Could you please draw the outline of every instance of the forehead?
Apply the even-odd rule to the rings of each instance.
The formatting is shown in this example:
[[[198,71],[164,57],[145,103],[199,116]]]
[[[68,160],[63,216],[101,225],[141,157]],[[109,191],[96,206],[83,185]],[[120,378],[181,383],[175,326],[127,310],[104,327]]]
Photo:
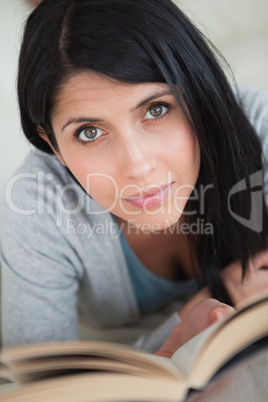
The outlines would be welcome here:
[[[169,91],[168,85],[164,83],[144,83],[138,84],[126,83],[112,79],[108,77],[89,71],[80,72],[70,77],[61,87],[56,98],[54,113],[55,114],[60,111],[60,109],[68,104],[72,103],[72,104],[86,101],[94,104],[117,101],[129,97],[134,101],[132,102],[138,101],[144,96],[159,92],[159,93]]]

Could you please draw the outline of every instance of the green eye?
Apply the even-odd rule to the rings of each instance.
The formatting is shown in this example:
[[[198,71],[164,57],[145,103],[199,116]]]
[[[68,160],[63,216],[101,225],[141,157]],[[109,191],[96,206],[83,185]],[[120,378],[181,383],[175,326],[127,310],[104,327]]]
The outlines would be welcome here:
[[[84,131],[84,136],[89,139],[94,139],[97,135],[97,129],[94,127],[90,128],[86,128]]]
[[[77,137],[82,141],[87,142],[93,141],[94,140],[101,136],[103,134],[103,130],[99,129],[95,127],[86,127],[78,133]]]
[[[149,108],[145,116],[146,119],[155,119],[160,117],[164,115],[165,115],[169,108],[167,106],[158,104],[159,105],[154,105]]]
[[[156,107],[152,107],[149,111],[150,113],[153,117],[159,117],[162,113],[162,107],[160,106]]]

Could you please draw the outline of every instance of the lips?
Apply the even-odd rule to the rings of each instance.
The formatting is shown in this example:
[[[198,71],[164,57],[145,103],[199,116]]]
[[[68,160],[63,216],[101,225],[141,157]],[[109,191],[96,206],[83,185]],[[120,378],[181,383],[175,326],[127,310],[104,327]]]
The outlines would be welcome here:
[[[137,207],[143,209],[147,209],[156,207],[160,205],[165,202],[166,198],[167,199],[170,192],[171,191],[172,183],[169,184],[156,186],[155,186],[145,191],[140,191],[140,192],[129,197],[124,197],[123,199],[128,202]]]

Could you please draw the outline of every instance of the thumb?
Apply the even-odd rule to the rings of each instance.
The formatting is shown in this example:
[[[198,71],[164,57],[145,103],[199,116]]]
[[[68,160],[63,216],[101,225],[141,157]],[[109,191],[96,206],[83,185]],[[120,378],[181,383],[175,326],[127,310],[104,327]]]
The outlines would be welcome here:
[[[191,309],[187,317],[188,322],[191,336],[194,336],[205,329],[210,325],[223,318],[230,314],[231,312],[235,311],[234,308],[226,304],[222,303],[215,299],[209,298],[198,303]]]
[[[230,314],[231,313],[235,311],[233,307],[229,306],[229,305],[218,302],[211,310],[208,317],[209,321],[209,325],[214,323],[224,318]]]
[[[234,310],[233,308],[214,299],[205,299],[196,304],[189,312],[182,322],[176,326],[169,337],[160,349],[156,354],[157,355],[167,357],[171,357],[174,352],[185,343],[212,324],[213,323],[233,312]]]

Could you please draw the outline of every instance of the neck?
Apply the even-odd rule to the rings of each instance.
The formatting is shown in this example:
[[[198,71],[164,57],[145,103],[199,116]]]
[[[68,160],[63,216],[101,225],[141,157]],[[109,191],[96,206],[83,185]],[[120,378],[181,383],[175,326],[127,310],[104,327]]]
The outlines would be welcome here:
[[[157,232],[144,232],[122,220],[117,218],[119,225],[122,225],[122,231],[129,245],[142,262],[149,270],[162,277],[177,280],[181,280],[198,276],[198,266],[195,253],[195,246],[188,236],[180,233],[179,227],[182,223],[181,220],[168,229]]]

